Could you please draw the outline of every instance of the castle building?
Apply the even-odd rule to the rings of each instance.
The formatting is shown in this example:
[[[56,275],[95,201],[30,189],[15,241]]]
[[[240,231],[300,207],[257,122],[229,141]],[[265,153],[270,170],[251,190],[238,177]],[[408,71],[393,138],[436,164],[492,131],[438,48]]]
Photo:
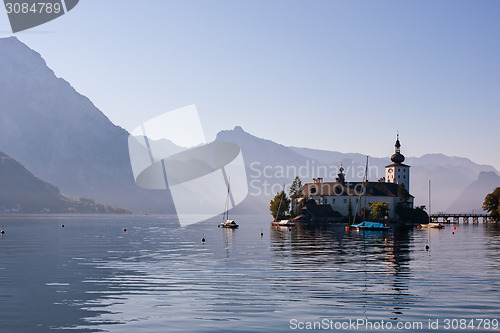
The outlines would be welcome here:
[[[315,200],[318,205],[330,205],[333,210],[344,216],[348,215],[350,205],[352,213],[357,212],[359,215],[363,207],[369,207],[371,203],[381,202],[388,203],[389,212],[388,219],[397,219],[396,208],[401,201],[398,195],[398,188],[402,183],[407,191],[410,191],[409,183],[410,179],[410,166],[403,164],[405,158],[401,153],[401,146],[398,135],[395,147],[395,153],[391,157],[392,163],[386,166],[386,177],[377,182],[347,182],[345,178],[344,169],[341,164],[338,175],[334,182],[324,182],[322,178],[315,178],[312,183],[308,183],[303,186],[302,193],[304,197]],[[413,208],[413,196],[410,195],[407,205]]]

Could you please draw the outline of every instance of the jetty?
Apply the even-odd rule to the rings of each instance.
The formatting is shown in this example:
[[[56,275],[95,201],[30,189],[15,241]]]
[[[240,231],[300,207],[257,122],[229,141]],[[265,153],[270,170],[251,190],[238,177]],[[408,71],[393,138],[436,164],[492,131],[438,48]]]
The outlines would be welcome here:
[[[456,224],[462,223],[467,224],[471,222],[476,224],[481,222],[484,223],[496,223],[496,221],[491,218],[488,214],[457,214],[449,213],[451,214],[445,213],[431,214],[431,222],[441,223]]]

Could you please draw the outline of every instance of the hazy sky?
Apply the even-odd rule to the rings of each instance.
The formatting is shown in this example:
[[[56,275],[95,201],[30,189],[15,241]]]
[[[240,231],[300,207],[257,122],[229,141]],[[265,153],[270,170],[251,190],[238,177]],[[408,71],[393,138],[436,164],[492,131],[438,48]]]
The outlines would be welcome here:
[[[400,131],[403,155],[412,156],[434,153],[468,157],[477,163],[490,164],[500,169],[499,139],[500,105],[500,1],[292,1],[140,0],[81,0],[78,6],[61,18],[15,36],[41,54],[58,76],[67,80],[81,93],[87,96],[115,123],[130,131],[142,122],[164,112],[190,104],[196,104],[208,139],[213,139],[218,131],[239,125],[252,134],[288,145],[385,156],[392,154],[396,131]],[[12,35],[5,11],[0,11],[0,38]]]

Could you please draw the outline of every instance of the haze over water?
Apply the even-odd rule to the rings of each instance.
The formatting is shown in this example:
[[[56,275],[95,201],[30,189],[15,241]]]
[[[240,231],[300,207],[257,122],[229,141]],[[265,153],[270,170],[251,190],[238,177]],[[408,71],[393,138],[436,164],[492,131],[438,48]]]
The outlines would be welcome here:
[[[83,332],[98,331],[121,332],[290,332],[291,321],[304,322],[330,319],[334,322],[367,318],[374,321],[405,322],[424,322],[422,331],[437,332],[427,329],[428,320],[439,320],[441,332],[446,319],[500,319],[500,225],[449,225],[443,230],[400,229],[387,232],[367,232],[345,231],[342,225],[315,229],[291,229],[270,227],[270,216],[232,216],[241,226],[236,230],[217,229],[219,218],[184,228],[178,227],[173,216],[55,216],[23,217],[5,216],[0,219],[0,227],[7,232],[0,239],[0,332],[45,332],[66,329]],[[430,252],[423,249],[429,242]],[[452,235],[453,226],[458,228]]]

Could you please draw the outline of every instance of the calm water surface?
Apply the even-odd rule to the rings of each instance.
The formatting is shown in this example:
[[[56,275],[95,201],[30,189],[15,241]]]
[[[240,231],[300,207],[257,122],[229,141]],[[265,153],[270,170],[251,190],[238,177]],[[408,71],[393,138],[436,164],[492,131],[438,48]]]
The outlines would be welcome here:
[[[422,332],[444,331],[445,319],[500,319],[500,225],[449,225],[443,230],[400,229],[387,232],[364,232],[346,231],[342,225],[316,229],[293,229],[270,227],[268,216],[235,216],[240,228],[234,231],[216,228],[219,219],[179,229],[173,216],[54,216],[22,217],[0,216],[0,227],[7,232],[0,238],[0,332],[50,332],[63,330],[81,332],[278,332],[299,331],[291,329],[291,319],[297,323],[320,322],[325,319],[337,323],[360,319],[389,323],[423,322]],[[428,329],[428,321],[439,321],[439,330]],[[481,331],[476,327],[464,331]],[[424,249],[429,242],[430,252]],[[206,244],[200,243],[204,235]]]

